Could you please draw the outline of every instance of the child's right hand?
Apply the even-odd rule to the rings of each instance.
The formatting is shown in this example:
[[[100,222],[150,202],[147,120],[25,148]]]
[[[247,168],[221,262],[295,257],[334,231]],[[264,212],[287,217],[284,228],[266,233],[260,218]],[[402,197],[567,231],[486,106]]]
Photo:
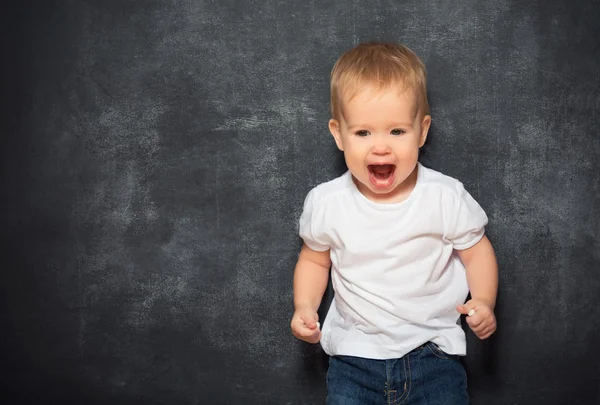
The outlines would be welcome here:
[[[303,309],[299,310],[296,310],[291,321],[291,327],[293,335],[297,338],[306,342],[315,344],[319,342],[321,338],[320,326],[318,322],[318,314],[310,310]]]

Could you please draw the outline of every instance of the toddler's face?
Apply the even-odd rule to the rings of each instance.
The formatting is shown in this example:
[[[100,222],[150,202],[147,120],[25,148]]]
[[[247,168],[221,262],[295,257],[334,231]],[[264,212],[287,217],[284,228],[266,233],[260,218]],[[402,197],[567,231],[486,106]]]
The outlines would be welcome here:
[[[339,149],[344,152],[346,163],[354,178],[360,192],[372,201],[386,203],[400,202],[409,196],[416,182],[416,168],[420,146],[424,144],[430,124],[430,116],[421,117],[417,111],[415,94],[411,89],[401,93],[392,89],[380,91],[367,87],[350,100],[343,103],[343,114],[339,121],[332,119],[329,123],[329,127]]]

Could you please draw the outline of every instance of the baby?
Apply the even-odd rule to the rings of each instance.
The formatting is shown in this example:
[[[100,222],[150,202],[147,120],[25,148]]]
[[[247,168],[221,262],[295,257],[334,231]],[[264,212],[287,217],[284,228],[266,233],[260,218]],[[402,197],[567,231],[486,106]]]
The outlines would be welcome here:
[[[494,310],[498,281],[498,272],[493,248],[483,231],[488,217],[459,181],[423,166],[418,161],[419,151],[425,142],[431,122],[426,91],[426,72],[422,62],[411,50],[399,44],[370,43],[359,45],[343,54],[331,72],[331,118],[329,128],[338,148],[343,151],[348,171],[336,179],[319,185],[308,193],[300,220],[300,235],[304,241],[294,273],[294,313],[290,326],[295,337],[310,343],[320,343],[330,357],[327,378],[327,405],[413,404],[468,404],[466,374],[459,357],[466,354],[465,335],[460,323],[460,314],[467,315],[467,324],[480,339],[488,338],[496,329]],[[321,329],[317,312],[327,285],[330,270],[335,295]],[[464,303],[470,290],[472,299]]]

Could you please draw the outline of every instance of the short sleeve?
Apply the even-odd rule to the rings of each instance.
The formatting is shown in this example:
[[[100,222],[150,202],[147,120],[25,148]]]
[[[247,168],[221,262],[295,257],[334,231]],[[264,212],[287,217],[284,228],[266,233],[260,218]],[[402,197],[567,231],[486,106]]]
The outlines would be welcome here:
[[[444,221],[448,225],[445,231],[445,239],[449,241],[453,244],[454,249],[463,250],[470,248],[479,242],[483,237],[488,220],[487,216],[481,207],[465,189],[462,183],[459,182],[456,187],[456,193],[450,200],[451,208],[445,211],[451,216]]]
[[[324,231],[323,215],[319,212],[323,211],[317,209],[316,196],[317,192],[314,188],[308,194],[304,202],[303,212],[302,213],[299,222],[299,234],[300,236],[308,247],[316,251],[325,251],[331,248]]]

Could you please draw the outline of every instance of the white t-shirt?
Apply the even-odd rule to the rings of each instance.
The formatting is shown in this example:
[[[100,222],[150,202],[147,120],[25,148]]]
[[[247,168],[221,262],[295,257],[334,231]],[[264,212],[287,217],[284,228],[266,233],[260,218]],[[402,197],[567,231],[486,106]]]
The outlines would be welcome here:
[[[299,225],[300,235],[310,248],[317,251],[329,250],[332,263],[331,275],[335,295],[323,324],[321,344],[325,352],[331,355],[347,355],[375,359],[399,358],[426,342],[431,341],[449,354],[466,355],[465,336],[459,322],[460,316],[455,307],[465,301],[468,291],[465,269],[454,250],[466,249],[474,245],[483,237],[488,217],[459,181],[423,166],[419,162],[416,186],[409,197],[401,203],[385,204],[372,202],[359,192],[349,171],[338,178],[319,185],[310,191],[306,198]]]

